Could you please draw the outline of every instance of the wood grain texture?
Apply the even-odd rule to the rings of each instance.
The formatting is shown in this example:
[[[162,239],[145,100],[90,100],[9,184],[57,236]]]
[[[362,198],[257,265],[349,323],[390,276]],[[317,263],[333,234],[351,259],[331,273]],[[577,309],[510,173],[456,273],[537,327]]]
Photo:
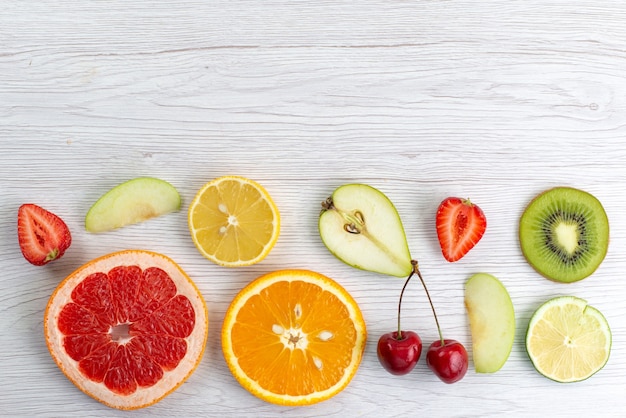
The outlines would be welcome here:
[[[160,251],[176,260],[196,282],[207,300],[211,324],[206,354],[196,373],[173,395],[134,416],[373,416],[427,415],[451,417],[518,416],[623,416],[625,410],[626,336],[623,272],[626,268],[626,194],[626,3],[591,1],[396,1],[330,2],[247,1],[81,2],[69,0],[46,3],[8,0],[0,16],[0,264],[0,382],[0,416],[121,416],[80,393],[58,370],[46,350],[42,329],[43,310],[53,289],[69,272],[98,255],[130,247]],[[386,374],[377,362],[375,344],[379,335],[393,329],[401,281],[351,269],[331,256],[319,240],[316,223],[321,203],[338,185],[362,181],[381,189],[395,204],[403,220],[412,254],[419,259],[446,334],[472,348],[463,302],[463,284],[474,271],[491,272],[505,283],[514,301],[518,326],[514,348],[504,368],[493,376],[470,373],[456,385],[440,384],[421,361],[413,374],[399,378]],[[242,389],[231,376],[221,354],[219,335],[224,312],[239,288],[262,273],[288,267],[309,268],[335,278],[355,297],[364,313],[370,336],[362,364],[350,387],[331,400],[308,408],[283,408],[263,403]],[[556,284],[539,277],[522,258],[517,241],[517,222],[526,204],[539,192],[555,185],[571,185],[594,193],[604,205],[611,223],[611,244],[605,261],[591,278],[569,285]],[[234,270],[217,267],[201,257],[192,244],[186,224],[186,207],[204,182],[224,174],[241,174],[261,182],[275,199],[282,216],[281,237],[271,254],[261,264]],[[561,293],[582,296],[605,314],[613,330],[613,350],[607,367],[586,382],[559,386],[534,372],[522,344],[529,317],[542,301]],[[107,234],[89,235],[82,226],[86,212],[100,195],[122,181],[144,174],[169,180],[183,196],[182,211]],[[15,234],[17,208],[24,202],[35,202],[64,217],[73,233],[73,245],[62,259],[41,269],[27,264],[21,256]],[[488,216],[488,231],[478,246],[459,263],[445,263],[438,247],[433,217],[440,200],[450,195],[470,196]],[[426,343],[436,339],[436,329],[423,293],[417,283],[407,291],[403,324],[418,331]]]

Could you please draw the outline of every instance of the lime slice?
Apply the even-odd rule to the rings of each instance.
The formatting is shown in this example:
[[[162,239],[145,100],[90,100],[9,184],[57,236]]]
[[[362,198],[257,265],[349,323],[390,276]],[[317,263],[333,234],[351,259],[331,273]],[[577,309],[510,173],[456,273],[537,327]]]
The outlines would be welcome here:
[[[609,358],[612,339],[608,322],[600,311],[588,305],[585,300],[572,296],[560,296],[549,300],[537,309],[530,320],[526,336],[526,346],[528,354],[534,366],[539,373],[555,381],[564,383],[585,380],[603,368]]]

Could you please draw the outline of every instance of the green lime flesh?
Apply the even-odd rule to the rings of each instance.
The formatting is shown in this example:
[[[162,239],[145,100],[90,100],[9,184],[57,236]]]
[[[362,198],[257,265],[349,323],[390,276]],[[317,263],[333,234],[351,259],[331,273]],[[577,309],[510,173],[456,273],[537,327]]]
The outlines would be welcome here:
[[[606,213],[601,203],[593,195],[578,189],[567,187],[557,187],[541,193],[528,206],[521,217],[519,227],[519,239],[522,252],[529,264],[538,272],[550,280],[567,283],[579,281],[591,275],[599,266],[607,253],[609,238],[609,225]]]
[[[578,297],[566,295],[554,297],[545,302],[532,314],[526,331],[525,340],[526,351],[535,369],[543,376],[560,383],[571,383],[585,380],[601,370],[609,360],[612,343],[612,334],[608,321],[599,310],[587,304],[587,301]],[[605,353],[605,357],[600,362],[582,358],[570,365],[570,375],[566,377],[559,377],[553,374],[555,370],[547,371],[544,366],[551,364],[543,357],[554,358],[557,353],[565,351],[566,346],[570,352],[566,355],[570,358],[582,355],[576,351],[578,346],[584,351],[597,353]],[[559,318],[553,318],[546,322],[545,313],[553,308],[563,316]],[[538,346],[532,340],[538,337],[544,340],[545,347],[535,353],[532,348]],[[559,361],[551,363],[564,370],[568,370],[567,365]],[[544,335],[538,335],[547,332],[559,335],[555,338]],[[581,374],[577,368],[587,368],[587,372]],[[537,325],[541,322],[545,323],[541,326]],[[562,347],[563,342],[568,342]]]

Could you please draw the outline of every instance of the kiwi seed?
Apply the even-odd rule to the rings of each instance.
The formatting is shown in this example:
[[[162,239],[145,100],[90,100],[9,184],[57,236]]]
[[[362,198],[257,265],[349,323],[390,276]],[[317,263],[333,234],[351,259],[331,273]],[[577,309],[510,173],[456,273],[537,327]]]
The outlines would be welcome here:
[[[607,215],[601,203],[592,195],[584,191],[569,187],[558,187],[546,191],[535,197],[524,211],[520,220],[519,231],[520,245],[524,256],[531,266],[546,278],[559,282],[569,283],[584,279],[593,273],[602,262],[608,249],[609,227]]]

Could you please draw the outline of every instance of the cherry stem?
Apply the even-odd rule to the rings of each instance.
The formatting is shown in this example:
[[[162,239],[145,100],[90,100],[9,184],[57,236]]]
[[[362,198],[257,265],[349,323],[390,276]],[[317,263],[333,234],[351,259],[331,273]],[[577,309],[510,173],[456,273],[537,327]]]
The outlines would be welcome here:
[[[435,321],[442,346],[445,345],[444,340],[441,329],[432,300],[424,280],[418,267],[418,262],[415,260],[411,260],[411,262],[413,269],[408,277],[405,282],[402,288],[399,299],[398,308],[398,330],[396,340],[402,340],[401,319],[401,307],[403,295],[405,290],[407,286],[414,274],[417,274],[421,282],[427,296]]]
[[[413,267],[413,271],[409,277],[409,280],[413,274],[413,272],[417,274],[422,284],[428,299],[436,324],[442,347],[444,344],[444,340],[441,329],[432,300],[424,280],[419,270],[417,260],[411,260]]]
[[[401,319],[401,307],[403,295],[406,288],[409,282],[416,271],[417,271],[415,266],[413,270],[410,274],[406,280],[402,288],[399,299],[398,308],[398,320],[397,318],[398,324],[398,330],[396,339],[398,340],[402,340]],[[414,266],[416,265],[415,263]]]

